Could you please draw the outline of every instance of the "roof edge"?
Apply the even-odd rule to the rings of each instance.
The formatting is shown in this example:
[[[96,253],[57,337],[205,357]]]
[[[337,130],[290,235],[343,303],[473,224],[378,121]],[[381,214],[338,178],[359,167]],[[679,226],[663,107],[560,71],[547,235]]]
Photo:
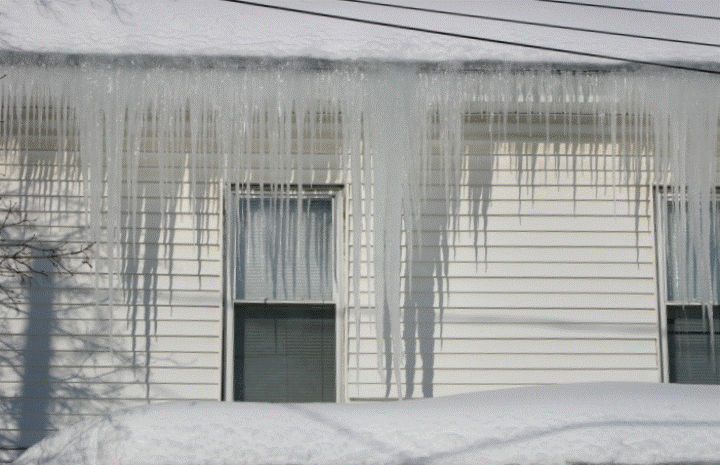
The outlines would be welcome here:
[[[117,67],[143,69],[163,68],[174,69],[277,69],[315,71],[357,70],[366,71],[376,70],[388,66],[411,68],[427,72],[495,72],[500,71],[519,72],[534,71],[557,72],[569,71],[588,73],[604,73],[618,71],[636,71],[640,69],[650,69],[654,67],[627,63],[600,65],[596,63],[529,62],[490,60],[460,61],[425,61],[362,59],[352,59],[344,60],[307,57],[264,57],[221,55],[214,56],[200,55],[111,54],[83,54],[73,53],[5,51],[0,51],[0,66],[76,67],[111,68]],[[720,69],[720,64],[716,65],[704,63],[702,69]]]

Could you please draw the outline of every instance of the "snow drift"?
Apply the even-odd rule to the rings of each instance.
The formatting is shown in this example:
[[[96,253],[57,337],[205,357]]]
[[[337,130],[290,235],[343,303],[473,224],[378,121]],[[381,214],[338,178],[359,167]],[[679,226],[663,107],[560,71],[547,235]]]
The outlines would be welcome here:
[[[475,393],[406,402],[359,404],[286,404],[185,402],[129,409],[81,422],[37,444],[16,460],[15,465],[66,464],[193,464],[390,464],[411,463],[486,464],[521,463],[562,464],[570,462],[669,463],[706,462],[720,460],[720,386],[676,385],[642,383],[599,383],[556,385]]]

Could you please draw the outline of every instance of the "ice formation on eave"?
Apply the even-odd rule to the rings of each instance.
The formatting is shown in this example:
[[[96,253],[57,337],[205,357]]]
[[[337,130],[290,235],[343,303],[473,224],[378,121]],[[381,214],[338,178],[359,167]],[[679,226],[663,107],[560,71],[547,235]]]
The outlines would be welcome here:
[[[374,307],[380,373],[386,373],[385,354],[392,354],[392,368],[400,391],[401,329],[400,274],[412,268],[416,245],[430,173],[444,185],[449,222],[456,222],[466,162],[463,133],[466,116],[477,114],[489,139],[500,143],[506,138],[509,115],[530,115],[532,133],[549,136],[551,120],[559,117],[572,135],[582,116],[590,116],[593,137],[610,145],[617,178],[637,187],[650,183],[663,186],[673,203],[660,202],[659,214],[667,216],[669,207],[681,213],[671,233],[680,238],[681,252],[671,266],[676,268],[674,289],[680,300],[701,302],[709,313],[718,292],[714,257],[716,163],[720,93],[716,78],[700,74],[643,70],[602,73],[494,70],[470,72],[421,71],[410,66],[381,66],[370,69],[341,67],[327,72],[293,68],[235,69],[110,68],[88,64],[78,67],[39,67],[19,65],[3,70],[8,76],[0,82],[0,116],[5,156],[31,146],[31,139],[54,134],[57,153],[78,153],[76,165],[82,183],[95,259],[107,268],[110,283],[106,292],[99,285],[96,297],[112,306],[122,304],[128,284],[123,279],[122,249],[132,251],[138,246],[121,234],[123,208],[128,210],[128,228],[138,228],[137,185],[143,163],[156,167],[162,205],[179,195],[185,178],[197,213],[203,209],[200,199],[234,185],[243,196],[265,195],[282,204],[290,192],[303,196],[307,185],[322,183],[325,178],[348,184],[352,211],[350,307],[359,333],[362,288],[373,290],[368,304]],[[313,166],[319,139],[330,137],[333,155],[324,166]],[[518,179],[524,173],[535,182],[534,166],[518,161]],[[704,278],[689,290],[687,275],[695,269]],[[170,212],[163,212],[162,234],[171,234]],[[647,178],[643,158],[652,152],[651,180]],[[196,243],[202,245],[204,225],[196,224]],[[180,171],[172,161],[179,153],[185,161]],[[592,164],[596,172],[607,168]]]

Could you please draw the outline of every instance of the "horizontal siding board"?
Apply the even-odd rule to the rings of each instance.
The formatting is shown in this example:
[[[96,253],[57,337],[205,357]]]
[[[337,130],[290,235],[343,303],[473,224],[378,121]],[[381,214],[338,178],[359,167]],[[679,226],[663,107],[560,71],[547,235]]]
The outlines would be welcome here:
[[[657,337],[657,331],[656,324],[629,324],[565,323],[561,324],[555,323],[515,323],[511,324],[501,323],[490,324],[486,323],[443,323],[442,328],[443,337],[459,339],[488,338],[499,338],[506,337],[512,339],[539,338],[593,339],[600,338],[627,338],[631,339]],[[375,327],[374,323],[361,324],[361,333],[368,337],[375,337]],[[350,322],[348,326],[348,334],[354,335],[356,331],[354,322]]]
[[[160,275],[171,273],[178,276],[219,276],[222,271],[220,263],[220,256],[198,258],[197,254],[180,257],[175,255],[154,257],[151,253],[147,256],[139,255],[134,255],[130,257],[122,256],[118,257],[122,267],[131,263],[136,270],[128,270],[128,274],[142,274],[143,269],[156,271]],[[64,279],[71,280],[75,277],[95,277],[95,267],[105,272],[103,263],[93,263],[93,269],[88,269],[83,265],[84,257],[69,257],[64,261],[73,272],[73,276],[61,275]],[[82,244],[88,244],[83,241],[68,241],[66,246],[76,249]],[[94,262],[95,257],[93,248],[89,259]],[[196,251],[197,245],[194,245]]]
[[[581,218],[585,216],[598,216],[610,219],[617,217],[647,219],[650,213],[646,204],[636,209],[635,200],[619,197],[615,201],[604,199],[552,200],[532,200],[527,198],[520,202],[515,199],[500,200],[492,198],[487,205],[487,213],[482,213],[483,202],[481,198],[471,201],[466,200],[456,205],[443,201],[436,202],[423,205],[421,212],[426,222],[438,224],[438,219],[443,219],[450,215],[457,215],[460,220],[460,224],[469,225],[466,219],[471,218],[487,217],[491,219],[497,216],[513,217],[532,216],[547,216],[565,218]]]
[[[150,300],[149,305],[166,305],[196,307],[220,307],[222,300],[222,294],[216,290],[202,290],[194,291],[162,289],[149,291]],[[108,305],[109,292],[107,288],[100,287],[96,289],[75,287],[63,289],[62,291],[52,295],[38,294],[37,299],[37,304],[47,304],[52,303],[62,305],[87,304],[92,302],[97,294],[101,304]],[[124,299],[119,289],[116,293],[116,307],[118,318],[126,313],[121,309]],[[139,303],[144,301],[141,296]]]
[[[100,381],[95,383],[84,381],[79,382],[69,381],[51,381],[48,385],[47,381],[42,383],[43,387],[47,387],[49,391],[45,399],[50,403],[54,402],[60,405],[67,402],[91,403],[93,411],[101,411],[122,406],[125,401],[168,401],[188,399],[196,399],[219,400],[220,387],[219,380],[209,380],[203,383],[190,383],[178,381],[170,383],[145,382],[141,381],[121,382]],[[20,396],[24,388],[32,384],[37,385],[41,383],[2,380],[0,384],[0,398],[11,399],[14,403],[21,400]]]
[[[548,172],[548,184],[558,186],[594,186],[598,184],[597,180],[596,171],[588,167],[584,169],[580,168],[574,171],[561,169],[558,177],[553,171]],[[514,186],[518,186],[518,176],[517,172],[510,163],[504,160],[500,160],[492,172],[492,182],[499,185]],[[634,190],[633,185],[628,183],[622,176],[622,170],[618,170],[617,175],[610,172],[600,175],[600,185],[607,185],[609,188],[613,186],[613,177],[616,186],[623,184],[628,185],[628,189],[615,192],[625,193],[629,190]],[[471,185],[484,184],[484,180],[489,178],[488,171],[477,173],[471,173],[465,176]],[[434,170],[427,176],[442,179],[439,170]],[[545,173],[541,170],[536,170],[536,179],[544,180]],[[501,156],[496,159],[504,158]],[[529,181],[524,181],[529,184]]]
[[[302,172],[300,180],[307,183],[321,179],[330,183],[338,183],[343,182],[344,174],[339,168],[338,157],[326,156],[324,160],[320,160],[320,164],[313,166],[308,163]],[[298,178],[294,170],[286,169],[280,169],[274,172],[270,169],[263,171],[258,169],[252,171],[250,178],[251,182],[257,183],[261,182],[266,183],[275,182],[279,179],[285,179],[289,182],[297,182]],[[156,166],[147,166],[139,168],[138,175],[143,180],[161,179],[163,175],[163,169]],[[210,189],[215,189],[219,180],[215,171],[210,164],[208,178],[204,178],[200,174],[197,181],[204,181],[204,183]],[[188,168],[184,167],[177,170],[177,174],[187,174]],[[334,165],[328,165],[329,161]],[[202,171],[202,164],[199,169]]]
[[[442,352],[434,354],[432,370],[454,370],[461,366],[463,370],[482,369],[506,369],[510,368],[519,370],[528,369],[544,370],[563,369],[630,369],[642,367],[649,368],[657,368],[657,357],[653,354],[487,354],[477,353],[471,354],[465,353],[459,354]],[[362,369],[371,369],[376,368],[377,358],[375,354],[360,354],[359,361],[354,357],[349,358],[348,366],[349,370],[356,370],[358,366]],[[416,357],[418,368],[423,368],[422,358],[419,353]],[[407,353],[405,357],[407,363]]]
[[[657,317],[656,311],[652,309],[599,309],[595,308],[585,309],[567,309],[559,310],[537,309],[520,309],[511,307],[498,309],[443,309],[442,316],[439,311],[434,311],[434,320],[438,323],[519,323],[523,324],[542,323],[554,324],[577,323],[633,324],[638,323],[654,324]],[[426,322],[427,314],[419,316],[420,321]],[[420,313],[429,309],[421,309]]]
[[[655,356],[657,342],[655,338],[640,339],[618,338],[613,339],[591,338],[539,338],[535,339],[521,338],[513,338],[507,335],[495,339],[478,337],[470,338],[463,338],[441,337],[436,333],[434,338],[414,337],[410,339],[416,344],[415,351],[420,352],[418,344],[422,343],[430,345],[438,354],[443,353],[474,354],[544,354],[548,355],[561,354],[579,355],[577,354],[611,355],[636,354],[651,355]],[[377,344],[374,338],[364,336],[359,341],[360,353],[374,355],[377,350]],[[348,335],[349,352],[355,354],[359,345],[353,332]]]
[[[451,254],[450,260],[454,261],[456,257],[464,262],[473,262],[478,259],[480,266],[484,266],[484,262],[493,263],[555,263],[559,262],[576,263],[597,263],[605,261],[612,263],[623,263],[632,264],[654,262],[653,248],[649,246],[637,247],[632,245],[626,246],[614,246],[598,247],[588,244],[550,246],[544,247],[519,245],[505,246],[483,246],[481,233],[476,244],[455,244],[449,243],[446,248]],[[442,247],[433,245],[423,247],[423,255],[428,256],[443,257]],[[362,247],[361,256],[372,253],[372,248]],[[352,257],[354,247],[350,246],[348,252],[348,256]]]
[[[156,229],[164,223],[159,220],[173,221],[175,225],[183,226],[187,229],[193,229],[194,224],[203,224],[205,230],[215,230],[221,215],[219,208],[220,204],[207,202],[197,202],[191,206],[195,208],[189,208],[182,210],[166,211],[167,206],[158,205],[156,209],[145,209],[141,204],[135,210],[123,205],[117,212],[123,222],[119,226],[132,227],[133,215],[138,220],[143,220],[137,226],[149,225],[152,229]],[[85,212],[74,209],[55,211],[46,210],[47,205],[46,200],[55,200],[57,197],[50,197],[33,196],[32,199],[25,200],[27,213],[33,215],[40,220],[46,215],[53,218],[64,217],[68,219],[78,219],[87,217]],[[108,205],[103,201],[100,214],[104,216],[108,214]],[[78,199],[77,203],[70,203],[70,206],[84,205],[84,199]]]
[[[633,232],[616,232],[560,231],[555,230],[545,231],[537,231],[530,233],[523,231],[492,231],[482,232],[480,245],[496,247],[508,247],[519,245],[526,247],[566,247],[571,246],[592,247],[600,250],[605,247],[625,247],[629,248],[652,247],[652,237],[648,234],[637,234]],[[451,234],[449,239],[465,244],[473,244],[475,237],[475,231],[471,230],[468,232],[458,231]]]
[[[638,212],[644,214],[648,213],[645,206],[638,207],[634,197],[619,196],[614,199],[598,198],[579,198],[566,200],[552,199],[537,199],[523,198],[522,202],[518,202],[518,197],[505,199],[493,197],[489,203],[489,212],[500,211],[530,215],[551,213],[557,215],[564,214],[571,217],[584,212],[606,215],[612,217],[617,212],[634,213]],[[424,201],[421,210],[423,214],[447,214],[449,204],[444,200]],[[481,202],[481,198],[474,200],[461,200],[450,204],[455,205],[459,214],[470,215],[474,210],[474,206]],[[474,214],[479,215],[480,211]]]
[[[522,278],[552,278],[556,279],[573,278],[602,279],[623,279],[628,278],[651,279],[654,268],[654,263],[618,263],[596,262],[590,267],[587,263],[549,262],[506,262],[478,263],[473,260],[455,260],[443,265],[443,276],[454,277],[503,278],[509,277]],[[436,278],[436,266],[439,261],[432,261],[426,254],[413,258],[413,279],[422,278]],[[368,277],[368,266],[364,264],[360,268],[360,276],[364,279]],[[353,271],[351,267],[348,271],[349,280],[353,279]]]
[[[152,316],[148,314],[149,322],[145,321],[146,315],[143,314],[131,319],[120,318],[116,320],[47,320],[51,326],[52,331],[61,334],[89,335],[98,334],[99,329],[111,338],[124,334],[139,336],[146,335],[150,337],[165,336],[219,336],[220,323],[213,321],[176,321],[172,320],[152,321]],[[4,323],[1,334],[14,334],[27,336],[46,334],[33,332],[35,327],[28,328],[26,322],[21,320],[12,320]],[[39,323],[36,327],[43,331],[47,326]],[[36,320],[40,323],[44,320]]]
[[[158,291],[169,291],[173,289],[183,289],[183,291],[196,291],[207,292],[214,291],[220,294],[222,287],[221,277],[216,274],[188,274],[193,268],[182,270],[182,274],[168,271],[155,273],[154,269],[128,265],[131,269],[126,273],[127,267],[120,267],[122,272],[121,279],[124,287],[130,287],[130,289],[125,289],[124,292],[135,292],[136,286],[138,292],[150,292],[154,294]],[[94,278],[92,271],[83,271],[73,274],[73,281],[77,284],[84,282],[91,282]],[[203,272],[221,270],[210,270],[206,268]],[[124,291],[118,291],[119,294]]]
[[[216,306],[202,307],[189,307],[154,305],[152,308],[151,321],[178,321],[219,322],[222,317],[220,308]],[[51,303],[44,306],[35,306],[39,314],[47,315],[52,310],[52,320],[61,319],[65,321],[79,320],[100,321],[109,318],[110,313],[107,307],[97,308],[93,305],[70,305],[62,307],[58,305]],[[26,316],[17,312],[10,311],[5,313],[0,313],[3,322],[18,321],[26,321]],[[133,313],[122,312],[116,315],[116,320],[128,322],[133,320]],[[144,312],[137,317],[145,317]],[[140,305],[143,309],[145,305]]]
[[[522,184],[518,184],[517,175],[510,183],[504,184],[493,178],[491,200],[501,200],[522,201],[523,204],[536,200],[555,201],[572,201],[577,199],[610,201],[615,200],[626,200],[629,192],[634,199],[636,192],[634,184],[629,190],[627,184],[615,186],[615,192],[613,196],[613,185],[584,184],[565,184],[555,185],[555,173],[548,173],[540,170],[540,178],[535,179],[541,183],[534,186],[525,179]],[[424,185],[424,192],[428,199],[424,204],[445,204],[445,185],[434,183],[430,180]],[[463,198],[460,202],[461,205],[466,205],[472,202],[465,199],[471,198],[473,189],[478,189],[485,184],[474,184],[470,178],[460,186],[460,193]],[[638,191],[645,200],[651,191],[650,186],[640,186]],[[549,185],[544,184],[546,173],[550,182]],[[352,193],[348,191],[348,198],[352,198]]]
[[[634,233],[636,231],[647,234],[650,230],[650,217],[643,212],[636,217],[634,215],[612,216],[593,214],[561,215],[545,215],[527,214],[524,202],[519,215],[517,210],[503,214],[499,212],[490,212],[486,215],[471,215],[459,216],[457,227],[453,221],[440,215],[423,215],[422,230],[428,232],[449,232],[447,233],[474,231],[484,231],[484,222],[487,218],[487,229],[494,232],[535,232],[539,230],[546,231],[595,233],[600,232]],[[352,221],[352,215],[348,215],[348,221]],[[352,236],[349,241],[352,245]],[[476,218],[480,223],[475,223]]]
[[[137,382],[142,383],[146,382],[172,384],[176,383],[205,384],[218,384],[220,379],[219,367],[207,368],[158,367],[147,370],[143,367],[134,368],[130,367],[79,367],[68,368],[53,366],[49,374],[42,370],[29,370],[25,373],[18,374],[10,370],[0,368],[3,382],[48,383],[48,375],[52,378],[57,377],[61,380],[58,384],[73,383],[81,384],[100,383],[130,383]]]
[[[530,323],[537,322],[600,323],[646,323],[652,320],[651,315],[656,315],[656,310],[651,307],[606,308],[590,305],[585,307],[563,308],[524,307],[501,305],[497,307],[486,306],[481,303],[455,306],[434,306],[435,302],[430,300],[431,296],[423,302],[417,303],[409,298],[401,302],[401,308],[408,322],[418,320],[422,322],[434,321],[439,324],[441,321],[458,323],[469,322],[477,322],[484,317],[486,322]],[[374,307],[359,307],[360,317],[362,322],[374,321],[376,312]],[[354,321],[356,309],[351,306],[348,311]]]
[[[186,257],[190,256],[194,256],[201,260],[206,259],[212,259],[217,260],[221,259],[221,253],[218,246],[214,244],[207,244],[201,242],[192,244],[178,244],[168,243],[170,244],[156,243],[151,244],[145,243],[140,243],[136,249],[127,252],[142,257],[152,257],[156,256],[160,257],[169,258],[177,255]],[[101,254],[100,257],[105,257],[106,255]],[[120,257],[123,255],[117,255]]]
[[[548,277],[538,278],[516,277],[491,277],[485,276],[467,277],[442,276],[443,287],[452,293],[463,292],[481,293],[497,291],[509,294],[521,292],[544,293],[604,293],[621,294],[654,293],[654,281],[651,277],[637,278],[554,278]],[[435,278],[420,278],[410,280],[402,278],[399,284],[405,288],[410,282],[412,286],[411,291],[419,294],[431,292],[438,284]],[[360,286],[359,292],[367,292],[369,285],[364,279]]]
[[[654,250],[650,247],[605,247],[601,249],[594,246],[574,246],[546,247],[542,248],[538,247],[515,246],[509,247],[496,247],[489,246],[485,257],[483,248],[479,248],[478,254],[481,260],[486,260],[490,262],[522,262],[531,261],[544,262],[563,261],[573,263],[596,263],[605,259],[610,262],[633,263],[650,262],[654,260]],[[474,248],[468,247],[463,250],[453,250],[458,255],[475,252]]]
[[[581,293],[531,292],[509,294],[501,290],[494,292],[475,292],[470,291],[455,291],[444,296],[443,301],[443,307],[472,308],[476,306],[495,308],[543,308],[547,309],[584,308],[590,308],[594,307],[612,309],[655,308],[656,304],[653,292],[622,294],[593,292]],[[361,305],[365,306],[373,302],[367,294],[359,294]],[[347,301],[354,302],[354,294],[350,293]],[[401,292],[401,301],[404,301],[404,294]]]
[[[148,367],[155,368],[177,368],[184,369],[207,368],[214,368],[220,365],[221,357],[220,352],[198,353],[178,351],[168,352],[158,352],[151,347],[151,351],[112,351],[68,351],[62,352],[33,350],[24,348],[21,353],[25,360],[31,361],[23,363],[23,368],[32,367],[42,369],[54,368],[71,370],[82,367],[110,368],[130,363],[143,369]],[[45,364],[38,366],[38,360],[47,360],[51,365]],[[4,351],[0,353],[11,355],[13,351]],[[11,356],[6,360],[12,360]]]
[[[637,188],[636,184],[621,176],[613,185],[612,178],[605,179],[601,175],[599,183],[594,176],[585,176],[581,179],[572,176],[572,171],[568,172],[561,170],[559,174],[555,171],[537,170],[535,179],[540,182],[536,185],[536,189],[558,190],[564,188],[572,189],[586,188],[592,191],[591,197],[596,196],[595,192],[599,191],[612,198],[613,188],[617,194],[635,193]],[[480,173],[474,172],[472,176],[466,176],[460,187],[464,189],[479,189],[484,187],[493,186],[493,192],[495,188],[506,188],[517,191],[519,183],[517,173],[512,170],[499,171],[504,175],[501,179],[494,175],[496,171],[492,171],[493,177],[487,176],[488,171],[480,169]],[[431,189],[438,189],[428,197],[439,199],[445,197],[445,183],[441,176],[429,177],[425,182],[426,192]],[[522,177],[521,184],[525,193],[527,189],[532,189],[532,184],[528,178]],[[651,188],[647,185],[640,185],[638,192],[646,192]]]
[[[566,383],[600,382],[605,381],[645,382],[659,382],[659,377],[657,367],[625,369],[548,369],[544,368],[534,369],[524,369],[508,368],[503,370],[495,369],[461,369],[456,367],[448,370],[436,369],[432,370],[432,378],[434,383],[443,384],[482,384],[486,382],[492,382],[505,384]],[[364,383],[379,383],[379,376],[376,368],[359,369],[359,382]],[[422,368],[416,368],[413,374],[419,386],[424,375]],[[406,369],[401,369],[401,376],[403,380],[406,376]],[[351,372],[348,376],[350,380],[355,380],[355,373]]]
[[[12,348],[8,352],[18,354],[25,347],[48,347],[54,351],[87,351],[112,350],[125,351],[138,350],[142,351],[150,349],[160,352],[211,352],[218,351],[220,347],[220,335],[204,336],[197,333],[179,336],[152,335],[149,339],[138,335],[116,334],[87,334],[73,335],[65,333],[49,337],[45,334],[34,336],[18,334],[3,335],[3,342],[6,348]]]
[[[401,322],[410,323],[416,321],[423,323],[431,322],[440,323],[475,323],[484,321],[486,323],[518,323],[522,324],[543,323],[611,323],[615,324],[638,323],[648,323],[647,316],[656,311],[650,307],[642,308],[605,309],[590,305],[586,308],[549,309],[500,306],[495,308],[482,306],[474,306],[438,307],[429,305],[415,306],[406,301],[401,303],[402,314]],[[374,322],[376,313],[373,307],[360,307],[360,320],[363,324]],[[349,307],[349,314],[355,322],[355,307]],[[613,318],[613,314],[622,316],[622,318]],[[604,317],[605,312],[611,316]],[[625,315],[628,313],[636,315]]]

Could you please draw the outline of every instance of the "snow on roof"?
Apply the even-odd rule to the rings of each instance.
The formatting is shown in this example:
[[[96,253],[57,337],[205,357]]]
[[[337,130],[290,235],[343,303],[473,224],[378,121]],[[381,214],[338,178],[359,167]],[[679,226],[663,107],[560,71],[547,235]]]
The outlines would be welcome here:
[[[35,445],[14,463],[18,464],[154,464],[287,463],[308,464],[385,463],[484,464],[507,463],[529,464],[572,463],[714,463],[720,455],[720,386],[640,383],[590,383],[501,390],[422,400],[357,404],[279,404],[208,402],[191,402],[149,406],[126,410],[83,421]]]
[[[126,54],[295,58],[299,57],[337,60],[474,61],[614,65],[620,63],[601,59],[396,29],[214,0],[69,0],[65,1],[13,0],[2,12],[0,48],[12,52],[121,55]],[[720,64],[720,48],[604,35],[413,11],[329,0],[259,0],[265,3],[313,11],[476,36],[499,41],[510,41],[652,61]],[[577,6],[531,0],[454,1],[383,0],[387,2],[512,19],[546,22],[563,25],[720,44],[720,21]],[[615,4],[667,11],[681,11],[720,16],[718,1],[619,1]]]

